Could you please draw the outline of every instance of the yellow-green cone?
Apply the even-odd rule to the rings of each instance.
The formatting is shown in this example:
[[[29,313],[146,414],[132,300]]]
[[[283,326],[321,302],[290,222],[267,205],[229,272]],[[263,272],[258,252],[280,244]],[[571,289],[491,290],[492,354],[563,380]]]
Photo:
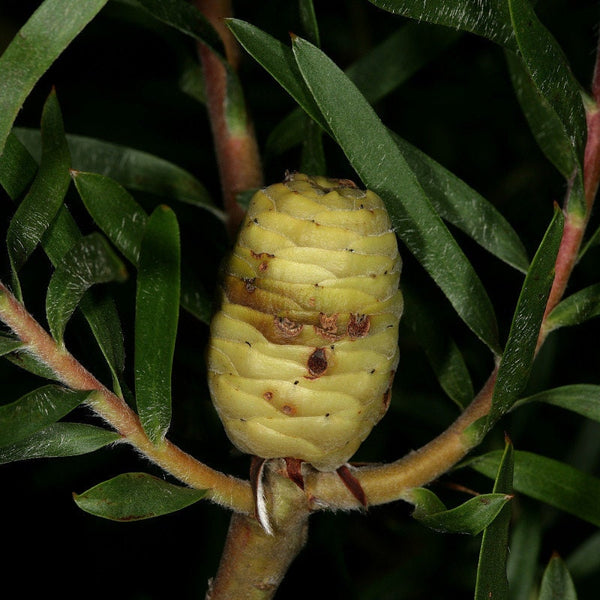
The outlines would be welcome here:
[[[335,470],[352,456],[387,409],[391,384],[398,361],[398,326],[403,304],[398,287],[401,267],[396,238],[382,200],[372,192],[360,190],[350,181],[296,174],[254,194],[232,255],[225,265],[219,309],[212,320],[208,359],[209,385],[213,401],[231,442],[242,451],[264,458],[287,457],[304,460],[323,472]]]

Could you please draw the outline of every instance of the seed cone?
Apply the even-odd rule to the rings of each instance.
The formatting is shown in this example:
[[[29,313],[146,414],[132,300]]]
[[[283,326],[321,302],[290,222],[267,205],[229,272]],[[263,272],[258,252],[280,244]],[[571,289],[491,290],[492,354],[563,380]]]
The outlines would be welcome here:
[[[295,174],[289,175],[285,181],[258,191],[253,197],[233,251],[224,268],[219,310],[213,316],[208,354],[209,385],[213,401],[231,442],[242,451],[264,458],[289,457],[300,459],[323,471],[331,471],[348,461],[388,408],[392,380],[398,361],[398,326],[403,307],[402,296],[398,289],[401,267],[396,238],[382,200],[373,192],[360,190],[350,181]]]

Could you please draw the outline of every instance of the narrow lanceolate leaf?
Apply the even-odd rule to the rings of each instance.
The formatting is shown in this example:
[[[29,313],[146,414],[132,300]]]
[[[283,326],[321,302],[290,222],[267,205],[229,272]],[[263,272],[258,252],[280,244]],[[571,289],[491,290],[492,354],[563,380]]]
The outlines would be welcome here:
[[[475,600],[488,600],[492,598],[496,600],[508,600],[507,564],[509,541],[508,537],[511,517],[511,504],[506,504],[491,523],[486,528],[483,533],[478,563],[475,596]],[[514,459],[513,445],[507,440],[492,492],[497,493],[512,494]]]
[[[6,446],[22,440],[37,431],[58,420],[70,412],[80,404],[89,396],[90,392],[86,391],[75,392],[56,385],[48,385],[29,393],[12,403],[0,407],[0,446]]]
[[[37,245],[61,206],[70,182],[69,172],[70,164],[70,157],[64,131],[62,117],[56,94],[52,92],[45,103],[42,116],[42,156],[39,170],[29,192],[18,207],[10,223],[7,234],[7,247],[13,275],[13,283],[16,290],[20,290],[17,274]]]
[[[415,338],[422,347],[442,388],[459,407],[463,408],[473,399],[474,391],[470,375],[460,350],[440,324],[433,310],[428,310],[428,306],[419,290],[404,283],[402,287],[405,300],[405,308],[404,321],[414,333]]]
[[[92,0],[74,3],[70,0],[45,0],[15,36],[0,58],[0,156],[13,123],[22,105],[38,80],[71,42],[105,5],[108,0]]]
[[[11,462],[43,458],[50,458],[74,456],[93,452],[107,445],[118,441],[121,436],[117,433],[99,427],[86,424],[76,423],[59,422],[50,425],[23,439],[13,444],[0,448],[0,464],[5,464]]]
[[[577,600],[577,593],[571,576],[564,562],[559,556],[554,554],[547,566],[542,579],[538,600],[553,600],[557,599],[566,600]]]
[[[206,188],[188,171],[160,157],[132,148],[107,142],[99,139],[75,135],[66,135],[71,155],[72,168],[78,171],[91,172],[112,178],[126,188],[150,193],[161,196],[167,199],[180,201],[208,210],[223,220],[223,212],[215,206]],[[39,153],[40,134],[37,129],[15,128],[15,133],[35,158]]]
[[[397,135],[392,135],[395,141],[438,214],[445,220],[460,229],[493,255],[522,272],[527,272],[529,262],[526,251],[516,232],[497,209],[473,189],[438,163]]]
[[[538,559],[541,547],[542,527],[539,508],[521,510],[513,525],[510,543],[510,551],[507,568],[511,600],[530,600],[532,596],[532,591],[537,584],[538,574]]]
[[[24,345],[22,341],[2,335],[0,335],[0,356],[11,353],[20,348]]]
[[[87,210],[97,225],[126,258],[136,266],[138,262],[141,242],[147,220],[147,214],[122,185],[110,178],[96,173],[72,172],[74,183]]]
[[[51,333],[58,343],[62,344],[64,331],[67,323],[85,293],[92,285],[112,281],[123,281],[127,275],[124,265],[100,233],[93,233],[88,236],[84,237],[62,258],[50,280],[46,298],[46,313]]]
[[[523,246],[514,230],[493,206],[466,184],[416,148],[394,134],[394,141],[440,216],[458,227],[483,247],[502,260],[525,273],[528,266],[528,259]],[[392,76],[396,86],[431,58],[431,37],[438,52],[449,44],[454,35],[442,35],[438,29],[425,42],[421,39],[420,48],[429,48],[423,57],[420,53],[414,60],[406,59],[406,63],[396,57],[415,56],[415,38],[420,39],[421,28],[407,26],[381,44],[381,49],[349,68],[347,74],[371,103],[377,100],[393,89],[382,85],[376,89],[366,83],[373,81],[374,72],[376,81],[389,81]],[[330,133],[329,128],[297,68],[291,50],[279,41],[250,24],[234,19],[229,19],[227,24],[243,46],[283,87],[321,128]],[[279,153],[306,138],[307,123],[300,113],[293,112],[282,123],[277,139],[270,138],[270,152]]]
[[[600,505],[598,501],[600,494],[600,479],[592,476],[561,462],[533,453],[515,450],[514,483],[515,490],[598,526],[600,526]],[[465,463],[470,467],[491,478],[495,478],[502,456],[502,451],[493,451]]]
[[[496,517],[506,503],[510,500],[510,496],[502,493],[484,494],[472,498],[455,508],[447,509],[434,493],[425,488],[416,488],[405,494],[405,499],[416,506],[412,516],[426,526],[439,532],[446,533],[458,533],[476,535],[488,526]]]
[[[572,411],[585,417],[595,421],[600,422],[600,386],[589,384],[574,384],[546,390],[518,401],[513,407],[515,409],[525,404],[536,402],[542,402],[568,410]]]
[[[205,496],[206,491],[183,487],[171,484],[160,479],[144,473],[125,473],[97,485],[81,494],[73,494],[75,502],[82,510],[97,516],[112,520],[125,522],[145,519],[160,516],[180,510],[193,504]]]
[[[7,138],[3,154],[0,159],[0,184],[12,199],[18,198],[25,190],[34,177],[38,166],[36,162],[32,160],[26,149],[12,132]]]
[[[115,382],[122,371],[124,359],[123,338],[120,322],[114,301],[108,295],[100,299],[88,293],[84,296],[80,305],[82,311],[92,330],[98,344],[109,365]],[[62,257],[83,237],[65,205],[63,204],[41,240],[42,246],[53,265],[57,266]],[[24,174],[36,171],[36,162],[27,150],[12,133],[6,148],[13,147],[19,158],[20,171]],[[20,192],[19,186],[7,188],[12,199],[16,200]],[[25,367],[23,359],[29,355],[22,353],[18,355],[12,355],[14,362],[18,359],[19,365]],[[46,376],[53,378],[53,374],[49,372]]]
[[[184,0],[144,0],[134,0],[156,19],[202,42],[208,46],[221,57],[226,56],[221,38],[206,17],[194,6]]]
[[[384,199],[398,235],[445,293],[457,312],[474,333],[492,349],[498,351],[496,319],[491,303],[475,271],[436,212],[394,140],[371,107],[354,85],[332,61],[318,49],[305,40],[295,37],[293,49],[301,72],[338,143],[365,184]]]
[[[580,544],[566,559],[566,564],[572,576],[577,579],[592,575],[600,569],[600,531],[596,531]]]
[[[299,0],[299,8],[300,16],[304,31],[305,31],[307,39],[317,46],[320,47],[320,38],[318,24],[315,12],[313,0]]]
[[[561,327],[577,325],[600,315],[600,284],[594,284],[579,291],[567,297],[555,307],[546,319],[545,326],[548,331],[552,331]]]
[[[567,180],[573,179],[571,194],[568,209],[585,213],[585,205],[583,195],[582,169],[586,132],[586,119],[579,85],[572,73],[560,47],[550,33],[539,21],[529,0],[507,0],[515,38],[523,65],[535,89],[518,94],[520,100],[526,102],[525,113],[529,117],[533,132],[542,149]],[[550,134],[547,133],[545,121],[549,121]]]
[[[226,23],[234,35],[247,52],[260,63],[298,103],[310,117],[320,125],[325,131],[329,131],[329,126],[323,118],[320,110],[310,92],[307,88],[290,48],[275,38],[249,23],[236,19],[227,19]]]
[[[491,425],[514,404],[525,389],[531,369],[544,312],[554,277],[554,266],[562,235],[564,218],[558,207],[531,264],[520,293],[507,341],[498,372],[489,419]]]
[[[138,270],[135,327],[135,390],[138,410],[143,427],[150,439],[156,443],[161,441],[169,427],[171,416],[171,371],[177,328],[180,291],[180,252],[178,223],[174,214],[167,206],[158,206],[148,220],[142,240]]]
[[[477,2],[466,2],[462,0],[446,0],[442,2],[431,2],[427,0],[370,0],[371,3],[384,10],[409,18],[438,24],[474,33],[492,40],[502,45],[512,48],[516,46],[509,16],[506,0],[484,0]]]
[[[94,173],[72,172],[76,187],[86,208],[98,226],[126,258],[134,265],[138,265],[141,242],[148,217],[145,211],[124,187],[109,177]],[[206,323],[210,321],[212,298],[193,274],[182,279],[181,304],[189,312]]]
[[[345,70],[346,74],[356,85],[370,103],[376,102],[395,90],[410,77],[440,54],[446,48],[460,37],[460,32],[440,27],[408,22]],[[266,153],[279,154],[299,144],[304,138],[307,119],[300,108],[296,108],[274,128],[267,140]],[[269,54],[269,47],[258,44],[248,49],[257,61],[262,64],[260,57],[264,53]],[[282,56],[291,55],[291,50],[286,47],[278,50]],[[287,63],[283,62],[278,69],[285,71]],[[237,32],[241,37],[245,33],[243,29]]]

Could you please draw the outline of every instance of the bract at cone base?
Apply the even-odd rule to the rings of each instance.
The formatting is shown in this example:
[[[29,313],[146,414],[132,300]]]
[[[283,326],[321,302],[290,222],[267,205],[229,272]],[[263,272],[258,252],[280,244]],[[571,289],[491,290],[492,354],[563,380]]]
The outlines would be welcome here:
[[[388,408],[393,375],[398,363],[398,325],[404,303],[398,287],[401,267],[396,238],[382,200],[373,192],[360,190],[351,181],[309,176],[295,173],[282,182],[258,191],[252,199],[234,249],[224,266],[219,308],[212,320],[208,357],[209,385],[213,401],[231,442],[243,452],[265,458],[287,457],[303,460],[324,471],[331,471],[348,461]]]

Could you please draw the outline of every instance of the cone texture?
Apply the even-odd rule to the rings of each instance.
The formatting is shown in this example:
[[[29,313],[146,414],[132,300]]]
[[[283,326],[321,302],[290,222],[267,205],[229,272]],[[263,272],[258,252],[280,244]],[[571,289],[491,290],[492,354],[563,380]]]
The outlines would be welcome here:
[[[301,459],[324,471],[332,471],[349,460],[388,408],[392,380],[398,361],[398,326],[403,304],[398,287],[401,267],[396,238],[382,200],[372,192],[360,190],[350,181],[308,176],[296,173],[254,195],[235,247],[224,268],[219,309],[212,319],[208,358],[209,385],[213,401],[231,442],[241,451],[264,458],[287,457]]]

